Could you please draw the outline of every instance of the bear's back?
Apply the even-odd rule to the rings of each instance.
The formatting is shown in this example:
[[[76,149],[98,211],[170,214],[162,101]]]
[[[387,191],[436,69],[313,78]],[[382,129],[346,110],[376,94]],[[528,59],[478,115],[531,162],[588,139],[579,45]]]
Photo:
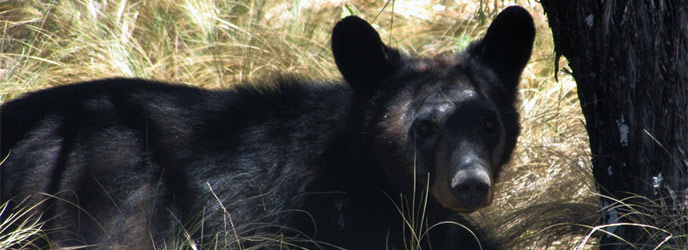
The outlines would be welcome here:
[[[2,158],[10,155],[0,168],[0,203],[14,199],[9,209],[28,196],[28,203],[42,204],[36,208],[45,217],[61,216],[47,222],[45,228],[67,228],[83,236],[86,243],[111,241],[114,246],[140,245],[139,241],[129,237],[149,230],[165,239],[172,228],[187,228],[183,221],[202,215],[206,217],[202,229],[209,234],[226,230],[223,213],[232,212],[237,225],[248,227],[259,217],[274,224],[286,224],[289,217],[284,211],[300,206],[298,197],[320,163],[318,157],[343,125],[351,92],[344,85],[333,83],[314,83],[292,79],[281,79],[270,85],[241,85],[229,90],[216,91],[135,79],[108,79],[57,87],[32,93],[1,106]],[[63,245],[76,245],[66,233],[60,237]],[[148,211],[150,217],[132,221],[141,210]],[[38,193],[53,194],[67,203],[48,199]],[[119,208],[117,213],[108,212],[104,204]],[[100,234],[104,230],[109,236],[107,240]]]

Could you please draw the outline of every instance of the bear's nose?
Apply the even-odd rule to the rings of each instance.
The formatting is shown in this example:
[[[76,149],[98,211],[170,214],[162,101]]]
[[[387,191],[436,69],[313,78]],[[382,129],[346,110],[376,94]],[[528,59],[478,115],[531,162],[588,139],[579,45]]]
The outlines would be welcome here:
[[[484,166],[479,165],[463,168],[456,172],[451,181],[451,190],[456,199],[462,204],[464,208],[471,209],[476,209],[487,203],[488,198],[491,186],[491,181],[488,173]]]

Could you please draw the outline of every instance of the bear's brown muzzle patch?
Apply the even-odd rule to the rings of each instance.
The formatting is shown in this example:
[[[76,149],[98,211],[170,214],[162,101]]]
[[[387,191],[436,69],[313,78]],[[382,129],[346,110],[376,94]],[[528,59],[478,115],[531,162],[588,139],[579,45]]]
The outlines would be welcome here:
[[[490,167],[479,162],[470,162],[472,163],[457,167],[457,171],[449,171],[452,168],[439,166],[436,168],[434,181],[431,185],[430,192],[436,201],[446,208],[457,212],[468,213],[478,210],[491,204],[494,196],[494,181],[491,174]]]

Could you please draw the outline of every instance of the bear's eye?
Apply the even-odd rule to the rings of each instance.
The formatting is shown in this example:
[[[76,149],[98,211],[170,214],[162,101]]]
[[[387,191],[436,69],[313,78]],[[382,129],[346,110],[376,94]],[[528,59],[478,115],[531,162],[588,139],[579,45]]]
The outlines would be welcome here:
[[[491,135],[496,133],[498,129],[498,124],[495,118],[489,117],[491,118],[483,118],[482,125],[482,130],[486,133]]]
[[[420,120],[422,121],[418,121],[415,127],[415,133],[421,136],[427,137],[432,135],[436,133],[436,128],[435,124],[430,121],[426,120]]]

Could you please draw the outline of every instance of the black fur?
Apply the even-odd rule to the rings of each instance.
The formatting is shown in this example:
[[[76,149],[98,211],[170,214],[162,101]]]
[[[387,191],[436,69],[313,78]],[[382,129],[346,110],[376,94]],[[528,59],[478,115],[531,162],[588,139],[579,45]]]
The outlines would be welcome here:
[[[509,7],[498,16],[483,39],[472,44],[465,53],[434,58],[413,58],[385,45],[370,24],[356,17],[343,18],[333,29],[332,48],[335,60],[346,82],[318,83],[286,78],[258,86],[244,85],[222,92],[134,79],[108,79],[52,88],[27,95],[0,107],[1,155],[8,158],[0,168],[0,202],[10,202],[10,209],[42,202],[34,211],[42,213],[49,240],[59,246],[94,245],[105,248],[159,248],[183,238],[179,230],[187,230],[197,244],[215,241],[227,247],[264,246],[269,236],[309,248],[400,249],[417,245],[434,249],[477,249],[477,240],[460,226],[444,224],[433,228],[428,235],[416,234],[422,241],[416,242],[401,214],[421,233],[430,226],[452,220],[465,224],[457,212],[470,212],[490,204],[495,179],[502,165],[508,162],[519,132],[518,117],[514,107],[519,76],[529,58],[535,30],[530,15],[521,7]]]

